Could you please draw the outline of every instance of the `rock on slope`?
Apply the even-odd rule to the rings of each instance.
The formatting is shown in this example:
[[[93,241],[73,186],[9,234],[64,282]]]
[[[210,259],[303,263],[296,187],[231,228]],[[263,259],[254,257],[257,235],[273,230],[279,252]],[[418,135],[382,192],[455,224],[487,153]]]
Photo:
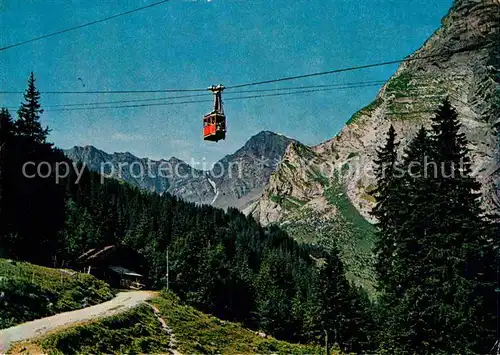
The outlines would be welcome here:
[[[500,150],[499,146],[500,112],[500,25],[500,0],[456,0],[441,26],[424,45],[404,62],[393,76],[382,88],[373,102],[354,115],[336,137],[315,147],[309,148],[294,144],[288,148],[278,169],[271,177],[260,201],[250,212],[263,224],[275,222],[280,223],[299,239],[306,238],[314,242],[326,242],[332,239],[337,239],[349,271],[361,282],[369,271],[365,267],[371,258],[369,250],[372,234],[370,226],[356,224],[359,219],[356,208],[366,219],[374,198],[369,194],[373,187],[372,163],[376,147],[382,144],[390,124],[394,125],[403,147],[421,125],[429,125],[429,119],[442,99],[447,96],[458,111],[464,130],[469,139],[475,174],[483,184],[485,205],[492,210],[500,208]],[[354,231],[349,227],[361,228],[365,232]]]
[[[76,147],[65,151],[66,155],[73,160],[86,164],[91,170],[99,172],[103,171],[107,175],[120,179],[134,186],[159,193],[169,193],[180,197],[187,201],[203,204],[210,204],[222,208],[233,207],[242,209],[255,202],[261,195],[263,189],[292,139],[271,132],[263,131],[250,138],[243,147],[236,152],[223,158],[209,172],[195,169],[183,161],[173,157],[168,160],[153,161],[149,159],[136,157],[130,153],[118,153],[108,154],[92,146]]]

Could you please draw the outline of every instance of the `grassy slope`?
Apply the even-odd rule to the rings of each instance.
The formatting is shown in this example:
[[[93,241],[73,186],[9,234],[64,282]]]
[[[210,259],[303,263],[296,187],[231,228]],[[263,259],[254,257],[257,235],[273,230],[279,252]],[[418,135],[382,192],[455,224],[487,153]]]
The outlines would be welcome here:
[[[243,328],[240,324],[224,321],[200,312],[188,306],[182,305],[171,295],[164,298],[160,298],[153,301],[160,311],[167,323],[172,329],[180,352],[186,354],[244,354],[267,353],[290,354],[321,354],[321,348],[310,345],[293,344],[271,338],[262,338],[253,331]]]
[[[347,195],[344,188],[337,178],[328,179],[323,177],[326,181],[322,183],[325,188],[324,196],[330,205],[334,207],[338,213],[334,216],[327,217],[309,208],[304,208],[300,205],[294,205],[292,209],[282,202],[282,206],[292,212],[281,226],[293,237],[300,242],[322,245],[328,248],[334,244],[339,248],[341,258],[346,268],[346,275],[348,279],[356,284],[365,288],[371,296],[375,296],[375,275],[373,267],[372,251],[374,246],[375,236],[375,227],[366,220],[352,204]]]
[[[160,323],[149,306],[143,305],[119,315],[71,328],[46,336],[31,343],[16,344],[13,350],[17,353],[38,353],[42,350],[50,354],[55,354],[138,353],[166,353],[171,339],[167,333],[162,330]],[[164,297],[160,297],[151,301],[160,311],[161,316],[172,330],[176,344],[176,349],[183,354],[254,354],[258,353],[297,354],[321,354],[321,349],[317,346],[292,344],[270,338],[263,338],[236,323],[223,321],[195,310],[191,307],[182,305],[171,293]]]
[[[27,321],[66,311],[77,309],[87,305],[100,303],[113,297],[113,292],[107,284],[90,275],[77,273],[72,275],[67,271],[43,267],[23,262],[13,262],[0,258],[0,328],[6,328]]]
[[[366,220],[352,204],[344,190],[341,186],[333,184],[325,191],[325,196],[329,202],[337,208],[340,213],[338,224],[344,229],[343,240],[341,244],[341,256],[346,265],[347,277],[363,287],[368,291],[370,295],[374,295],[375,291],[375,272],[373,267],[372,252],[374,247],[375,235],[375,229],[373,225]]]
[[[169,343],[169,336],[162,329],[158,320],[149,306],[142,305],[136,308],[115,316],[105,318],[99,321],[73,327],[48,336],[38,341],[38,345],[49,354],[93,354],[144,353],[148,354],[155,353],[165,353]]]

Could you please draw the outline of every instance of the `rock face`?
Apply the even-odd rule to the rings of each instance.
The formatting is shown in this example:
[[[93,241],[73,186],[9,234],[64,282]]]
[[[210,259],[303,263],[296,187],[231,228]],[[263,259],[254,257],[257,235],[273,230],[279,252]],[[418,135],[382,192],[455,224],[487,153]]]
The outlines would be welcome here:
[[[344,184],[351,200],[367,219],[372,200],[368,195],[373,181],[371,169],[376,147],[382,144],[390,124],[394,124],[402,147],[412,138],[421,125],[428,126],[430,117],[443,99],[447,96],[458,111],[465,132],[469,140],[475,174],[483,184],[486,205],[490,208],[499,208],[500,158],[499,136],[500,120],[500,0],[456,0],[448,15],[442,21],[442,26],[419,50],[409,57],[409,61],[404,62],[393,76],[382,88],[374,101],[354,115],[336,137],[310,149],[325,166],[325,173],[332,166],[341,167],[350,162],[350,175],[344,177]],[[283,216],[282,209],[269,201],[268,195],[283,191],[285,195],[315,197],[319,191],[310,194],[308,184],[313,182],[310,178],[291,188],[300,173],[295,172],[293,181],[288,180],[290,173],[288,166],[282,164],[272,177],[258,208],[253,210],[253,214],[264,224],[279,221]],[[297,161],[297,152],[290,148],[282,160]]]
[[[263,224],[279,223],[298,239],[308,238],[310,242],[321,243],[334,239],[340,247],[348,271],[355,274],[354,280],[361,281],[370,272],[368,268],[371,256],[368,245],[372,243],[373,232],[368,225],[363,226],[362,240],[353,241],[348,238],[359,238],[360,233],[351,231],[360,222],[358,212],[367,219],[374,200],[370,193],[374,186],[372,166],[376,148],[384,142],[390,124],[394,125],[402,147],[410,140],[421,125],[428,126],[430,116],[446,96],[457,110],[470,144],[474,173],[483,185],[484,205],[491,211],[499,210],[500,204],[500,0],[456,0],[448,14],[442,21],[442,26],[412,55],[402,64],[391,78],[381,89],[373,102],[355,114],[336,137],[317,146],[309,148],[292,145],[288,148],[278,169],[273,173],[261,199],[249,212]],[[360,248],[357,256],[353,259],[352,248]]]
[[[146,190],[161,193],[169,193],[182,198],[187,201],[203,204],[209,204],[223,208],[232,207],[243,209],[257,200],[261,196],[264,186],[268,183],[269,177],[280,161],[287,147],[293,140],[284,136],[264,131],[250,138],[245,145],[233,154],[225,157],[215,164],[212,170],[206,171],[195,169],[183,161],[173,157],[168,160],[155,161],[144,158],[139,158],[129,153],[118,153],[108,154],[92,146],[74,147],[64,152],[72,160],[83,163],[94,171],[103,173],[107,176],[123,180],[132,185]]]

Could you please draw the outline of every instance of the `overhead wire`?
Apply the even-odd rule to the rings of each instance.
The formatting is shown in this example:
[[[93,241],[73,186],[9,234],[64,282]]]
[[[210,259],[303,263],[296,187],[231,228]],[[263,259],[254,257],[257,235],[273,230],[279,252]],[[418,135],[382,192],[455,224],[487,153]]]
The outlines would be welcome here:
[[[126,94],[149,93],[164,93],[187,92],[205,92],[207,91],[206,87],[205,89],[198,88],[196,89],[168,89],[146,90],[108,90],[86,91],[41,91],[40,94]],[[0,94],[23,94],[25,91],[0,91]]]
[[[196,94],[176,96],[164,97],[159,98],[137,99],[121,100],[109,101],[87,102],[76,103],[64,104],[44,105],[44,108],[65,107],[86,106],[97,105],[110,104],[125,103],[140,102],[159,101],[176,99],[185,98],[196,97],[207,96],[208,94],[207,92],[202,94]]]
[[[23,45],[61,34],[93,25],[100,23],[123,16],[127,15],[146,9],[160,5],[168,2],[172,0],[162,0],[144,6],[113,15],[100,19],[79,25],[40,36],[19,42],[13,44],[0,47],[0,51],[5,51],[5,50]]]
[[[356,66],[349,67],[326,71],[307,74],[285,77],[274,79],[255,82],[240,84],[239,85],[227,86],[226,89],[232,89],[251,86],[273,83],[286,81],[306,78],[319,76],[365,69],[381,66],[385,66],[389,65],[398,64],[405,62],[409,62],[413,61],[429,59],[451,54],[454,53],[459,53],[477,50],[477,48],[464,48],[458,51],[451,51],[447,53],[439,53],[423,56],[406,57],[402,59],[364,65]],[[489,46],[485,46],[482,48],[489,48],[494,46],[490,45]]]
[[[205,96],[207,94],[196,94],[194,95],[173,96],[167,97],[142,99],[124,100],[101,102],[76,103],[72,104],[49,105],[44,107],[49,109],[44,111],[52,112],[57,111],[78,111],[85,110],[108,109],[133,108],[142,107],[165,106],[198,103],[203,103],[212,102],[212,99],[203,100],[177,101],[166,103],[156,103],[109,106],[95,106],[100,105],[122,103],[147,102],[156,101],[173,100],[182,98],[197,97]],[[262,92],[291,90],[291,92],[257,95],[230,97],[223,101],[228,101],[244,99],[249,99],[267,97],[284,96],[296,94],[302,94],[331,91],[364,87],[374,87],[386,82],[381,80],[379,81],[371,81],[320,85],[306,86],[301,86],[281,88],[252,90],[243,90],[231,92],[232,95],[246,93],[257,93]],[[395,114],[412,114],[409,112],[400,112]],[[442,95],[433,95],[432,98],[438,98]],[[75,107],[77,106],[92,106],[90,107]],[[418,90],[418,88],[414,88],[412,91]],[[310,88],[313,90],[303,90]]]
[[[269,89],[244,90],[236,91],[239,93],[248,93],[259,92],[278,91],[289,90],[302,89],[319,88],[340,87],[348,85],[360,85],[361,88],[365,84],[369,86],[373,84],[384,84],[387,80],[377,80],[375,81],[369,81],[349,83],[326,84],[324,85],[314,85],[294,87],[288,87]],[[229,92],[230,94],[234,94],[235,92]]]
[[[233,92],[230,94],[253,93],[275,91],[294,90],[290,92],[243,96],[231,97],[225,99],[224,101],[231,101],[235,100],[285,96],[297,94],[303,94],[319,92],[324,92],[363,87],[371,87],[380,85],[386,81],[372,81],[370,82],[365,82],[308,86],[269,89],[255,90],[245,90]],[[174,96],[169,97],[146,99],[126,100],[103,102],[55,105],[49,106],[57,108],[44,110],[48,112],[63,111],[77,111],[88,110],[111,109],[133,108],[144,107],[165,106],[180,105],[198,103],[205,103],[212,102],[212,99],[183,101],[177,102],[140,104],[128,105],[106,106],[84,107],[73,107],[76,106],[115,103],[126,103],[152,101],[160,101],[174,99],[205,96],[205,94],[198,94],[194,95]],[[386,112],[389,116],[412,115],[433,113],[433,110],[421,110],[419,111],[393,112]],[[443,98],[450,95],[444,94],[442,95],[433,95],[426,98]],[[462,114],[460,115],[469,118],[475,118],[468,115]],[[309,90],[302,90],[307,88],[316,88]],[[457,98],[452,98],[465,103]],[[419,90],[416,88],[410,91]],[[411,95],[406,97],[416,97]]]
[[[386,81],[380,80],[375,81],[353,82],[321,85],[301,86],[267,89],[245,90],[230,92],[227,94],[232,95],[244,93],[270,92],[275,91],[298,90],[317,88],[337,88],[341,89],[346,88],[357,88],[374,86],[383,84]],[[207,92],[202,94],[195,94],[154,98],[121,100],[109,101],[87,102],[63,104],[44,105],[44,108],[66,107],[87,106],[109,104],[111,104],[141,102],[151,102],[184,98],[197,97],[211,95]],[[9,109],[16,109],[16,107],[6,107]]]
[[[84,107],[62,108],[58,108],[46,110],[46,112],[63,111],[73,111],[88,110],[109,109],[132,108],[143,107],[168,106],[181,104],[202,103],[207,102],[211,102],[214,100],[194,100],[177,102],[159,103],[140,104],[128,105],[106,106]],[[304,94],[316,92],[322,92],[346,89],[356,88],[358,86],[344,86],[346,87],[325,88],[306,90],[297,90],[290,92],[244,96],[226,98],[224,101],[231,101],[236,100],[269,97],[283,96],[299,94]],[[379,84],[370,84],[374,86]]]
[[[455,53],[477,50],[477,48],[473,48],[469,49],[465,48],[458,51],[436,54],[418,57],[419,56],[395,60],[358,66],[347,67],[328,71],[312,73],[269,80],[248,83],[230,86],[225,86],[225,89],[231,90],[233,89],[245,87],[279,82],[306,78],[327,75],[337,73],[366,69],[375,67],[427,59],[434,58]],[[42,91],[41,94],[126,94],[149,93],[185,92],[198,92],[207,91],[207,88],[192,88],[190,89],[169,89],[147,90],[109,90],[87,91]],[[22,91],[0,91],[0,94],[20,94],[25,93]],[[492,47],[491,45],[482,47],[484,49]]]

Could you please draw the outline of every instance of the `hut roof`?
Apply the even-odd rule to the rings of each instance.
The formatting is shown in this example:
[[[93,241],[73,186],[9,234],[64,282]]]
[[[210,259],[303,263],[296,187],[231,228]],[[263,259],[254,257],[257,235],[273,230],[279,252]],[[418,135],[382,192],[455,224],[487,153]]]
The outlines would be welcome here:
[[[141,277],[144,275],[139,274],[121,266],[109,266],[110,269],[118,273],[119,274],[131,276]]]
[[[116,246],[114,245],[110,245],[100,249],[91,249],[80,256],[77,260],[79,262],[87,262],[89,261],[98,259],[103,257],[112,250],[116,248]]]
[[[104,247],[91,249],[76,259],[74,266],[76,268],[89,267],[89,266],[103,269],[112,266],[118,266],[125,268],[129,271],[134,270],[140,274],[147,275],[148,271],[148,263],[144,256],[132,248],[124,245],[109,245]]]

